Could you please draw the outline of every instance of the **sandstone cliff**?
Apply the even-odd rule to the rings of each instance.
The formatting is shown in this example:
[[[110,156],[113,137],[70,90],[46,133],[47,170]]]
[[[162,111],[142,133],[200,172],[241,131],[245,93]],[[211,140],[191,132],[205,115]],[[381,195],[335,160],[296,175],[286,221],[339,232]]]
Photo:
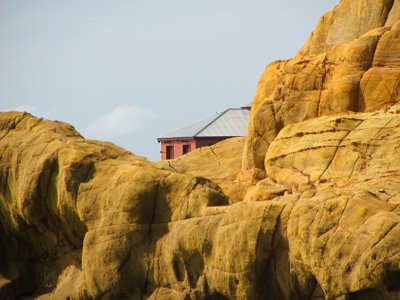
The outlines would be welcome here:
[[[248,138],[229,140],[168,162],[151,163],[109,143],[86,140],[68,124],[40,119],[21,113],[0,113],[0,299],[30,298],[43,299],[378,299],[400,299],[400,107],[399,102],[400,42],[400,1],[343,0],[334,10],[323,17],[312,36],[295,58],[268,66],[260,81],[253,105]]]
[[[303,48],[293,60],[279,61],[268,66],[261,78],[254,98],[248,135],[244,152],[243,165],[244,170],[252,170],[255,178],[261,179],[265,177],[265,157],[268,147],[281,129],[287,125],[329,114],[351,111],[356,112],[371,112],[392,105],[400,100],[400,45],[399,41],[400,27],[400,1],[378,0],[343,0],[336,8],[322,17],[317,27]]]
[[[216,185],[204,179],[161,170],[154,167],[147,161],[111,144],[85,140],[69,125],[35,118],[27,114],[11,113],[0,115],[0,175],[1,182],[0,199],[1,225],[0,230],[1,262],[0,298],[13,298],[18,295],[52,293],[47,296],[57,299],[66,299],[130,297],[138,298],[154,289],[154,273],[157,242],[169,231],[171,226],[187,219],[196,219],[207,214],[207,206],[227,205],[227,199]]]
[[[345,115],[319,118],[285,127],[271,144],[266,159],[268,179],[261,181],[249,190],[244,201],[230,205],[218,186],[202,178],[159,169],[144,160],[110,144],[84,140],[70,125],[38,119],[26,114],[4,114],[0,115],[1,183],[0,197],[1,211],[1,271],[0,290],[2,298],[12,298],[24,294],[43,298],[102,299],[130,298],[171,299],[296,299],[325,297],[331,299],[351,294],[352,299],[365,299],[365,295],[397,299],[399,291],[400,231],[400,157],[398,153],[400,142],[400,110],[395,108],[386,112]]]

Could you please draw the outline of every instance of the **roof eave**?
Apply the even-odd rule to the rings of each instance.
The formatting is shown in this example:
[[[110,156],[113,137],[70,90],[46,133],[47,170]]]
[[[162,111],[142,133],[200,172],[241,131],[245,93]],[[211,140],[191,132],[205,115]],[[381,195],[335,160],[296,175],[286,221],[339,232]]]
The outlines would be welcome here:
[[[242,137],[246,135],[229,135],[227,136],[204,136],[180,137],[159,138],[157,138],[158,143],[159,142],[164,141],[179,140],[183,140],[194,139],[192,140],[199,139],[216,138],[225,138]]]
[[[163,137],[157,138],[157,140],[158,142],[163,141],[173,140],[177,140],[180,139],[178,140],[190,139],[194,139],[194,137],[192,136],[188,137]]]

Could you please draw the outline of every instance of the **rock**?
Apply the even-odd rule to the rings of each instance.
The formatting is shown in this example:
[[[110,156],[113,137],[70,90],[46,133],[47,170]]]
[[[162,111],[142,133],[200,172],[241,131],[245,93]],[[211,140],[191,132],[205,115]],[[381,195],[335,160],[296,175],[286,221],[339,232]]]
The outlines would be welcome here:
[[[310,183],[333,181],[338,184],[356,181],[370,181],[395,171],[398,158],[397,151],[399,141],[398,136],[400,121],[400,116],[387,113],[368,113],[362,114],[326,116],[300,123],[289,125],[282,130],[271,144],[266,156],[265,166],[268,177],[278,183],[293,186],[306,185]]]
[[[205,207],[227,204],[227,200],[218,187],[205,179],[161,170],[153,166],[147,161],[109,143],[85,140],[70,125],[35,118],[27,114],[15,113],[0,114],[0,191],[1,231],[0,238],[2,287],[0,293],[6,298],[13,298],[23,294],[37,295],[52,292],[52,297],[65,298],[134,297],[140,297],[145,291],[149,268],[157,239],[168,232],[168,223],[203,215]]]
[[[360,89],[363,91],[360,105],[363,111],[376,111],[383,107],[387,107],[396,103],[400,100],[400,31],[400,22],[397,22],[391,29],[383,34],[377,46],[371,68],[365,73],[360,83]]]
[[[284,185],[280,185],[275,183],[268,178],[267,180],[263,180],[258,182],[255,186],[249,188],[243,200],[246,201],[264,201],[274,199],[278,196],[285,195],[289,194],[290,188]]]
[[[372,297],[396,298],[399,290],[400,258],[400,213],[398,192],[400,188],[398,148],[400,141],[400,116],[389,112],[382,112],[322,117],[284,127],[269,148],[264,166],[270,179],[260,182],[248,192],[246,201],[230,204],[218,186],[205,179],[156,167],[147,161],[111,144],[85,140],[69,125],[35,118],[27,114],[0,114],[1,184],[0,196],[1,226],[0,292],[3,298],[14,298],[23,294],[42,299],[53,298],[90,299],[94,298],[205,299],[221,298],[234,299],[261,299],[267,296],[276,299],[297,299],[321,296],[330,299],[352,295],[359,298]]]
[[[294,59],[270,64],[261,78],[253,105],[248,135],[243,149],[243,139],[232,139],[191,153],[175,160],[153,164],[110,143],[86,140],[70,125],[36,118],[26,113],[0,113],[0,298],[59,299],[370,299],[400,299],[400,105],[398,97],[399,41],[399,1],[343,0],[335,10],[322,19],[313,36]],[[244,170],[239,173],[242,149]]]
[[[393,26],[396,21],[400,20],[400,1],[398,0],[394,0],[393,3],[392,7],[389,14],[385,24],[385,26]]]
[[[275,62],[267,67],[259,82],[256,94],[253,102],[248,134],[243,154],[243,171],[252,170],[254,179],[262,179],[266,176],[264,162],[267,149],[282,128],[288,125],[321,116],[349,112],[370,112],[395,105],[399,100],[400,91],[399,36],[400,20],[396,20],[397,13],[393,10],[400,4],[384,0],[375,3],[365,0],[356,1],[344,0],[332,11],[323,17],[304,48],[292,60]],[[389,15],[391,21],[386,23]]]
[[[298,53],[303,56],[308,55],[323,53],[335,46],[346,43],[358,38],[367,32],[375,28],[386,26],[392,26],[396,21],[400,20],[399,10],[400,6],[399,1],[387,0],[377,0],[373,1],[367,0],[343,0],[332,10],[321,17],[315,30],[311,35],[304,47]]]
[[[187,154],[172,160],[163,160],[154,164],[160,168],[199,177],[203,177],[211,180],[219,185],[225,194],[229,197],[231,201],[236,202],[243,199],[243,192],[247,186],[238,180],[235,180],[241,171],[243,149],[245,140],[244,136],[225,140],[209,147],[203,147],[190,152]],[[231,184],[235,181],[235,185]]]

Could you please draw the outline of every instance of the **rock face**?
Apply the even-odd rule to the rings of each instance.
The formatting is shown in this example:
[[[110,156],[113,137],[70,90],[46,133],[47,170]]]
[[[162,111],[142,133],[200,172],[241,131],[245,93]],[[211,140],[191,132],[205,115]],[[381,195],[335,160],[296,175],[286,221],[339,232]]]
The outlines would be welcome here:
[[[319,118],[285,127],[269,147],[266,158],[266,171],[269,179],[259,182],[248,194],[245,201],[263,201],[283,203],[289,201],[291,209],[290,215],[281,222],[286,231],[282,235],[288,244],[288,261],[290,272],[301,282],[299,287],[301,294],[309,296],[319,294],[328,299],[334,299],[347,294],[350,299],[400,299],[400,292],[400,245],[399,238],[400,204],[399,151],[400,139],[400,107],[395,107],[387,112],[356,114],[345,114]],[[289,294],[282,294],[282,298],[290,299]]]
[[[68,124],[40,119],[24,113],[0,113],[0,299],[223,299],[400,299],[400,108],[399,101],[400,43],[400,1],[343,0],[333,11],[322,18],[314,34],[294,59],[269,65],[261,79],[253,105],[248,137],[228,140],[168,162],[151,163],[109,143],[86,140]],[[243,154],[243,171],[238,176]],[[253,181],[245,181],[250,171]]]
[[[258,179],[265,178],[265,158],[268,147],[281,129],[287,125],[322,116],[349,111],[358,112],[372,112],[392,105],[400,100],[400,20],[400,1],[374,0],[343,0],[335,9],[322,17],[316,29],[303,48],[293,60],[279,61],[268,66],[260,80],[253,104],[247,142],[244,150],[243,165],[244,170],[253,170],[253,176]]]
[[[398,299],[400,288],[400,205],[400,158],[398,154],[400,142],[400,109],[386,112],[324,117],[284,127],[267,152],[266,167],[269,179],[261,181],[248,191],[244,201],[230,205],[218,186],[203,178],[159,169],[143,159],[110,144],[84,140],[70,125],[38,119],[26,114],[2,114],[0,118],[1,180],[0,202],[1,206],[1,271],[0,290],[2,298],[14,298],[20,294],[59,299],[113,299],[117,298],[182,299],[296,299],[325,297],[331,299],[351,294],[352,299],[363,299],[367,296]]]
[[[57,299],[66,299],[130,297],[139,298],[151,289],[154,257],[158,240],[168,232],[171,225],[182,220],[201,217],[205,214],[208,206],[227,205],[227,199],[216,185],[204,179],[161,170],[154,167],[147,161],[111,144],[84,140],[70,125],[38,119],[26,114],[1,114],[0,123],[1,186],[0,197],[1,225],[0,298],[12,298],[22,294],[52,292],[51,296]]]
[[[245,140],[244,136],[228,139],[214,145],[197,149],[188,153],[188,154],[172,160],[165,160],[155,163],[155,166],[168,170],[206,178],[211,180],[219,185],[223,191],[229,198],[233,202],[241,201],[245,193],[245,189],[246,185],[241,184],[240,180],[236,180],[236,184],[232,184],[241,170],[243,151]]]
[[[326,14],[321,18],[317,27],[310,37],[303,49],[298,53],[304,56],[322,53],[327,51],[335,46],[355,40],[369,31],[379,27],[392,26],[400,17],[398,9],[400,4],[399,0],[363,0],[353,1],[343,0],[334,9]]]

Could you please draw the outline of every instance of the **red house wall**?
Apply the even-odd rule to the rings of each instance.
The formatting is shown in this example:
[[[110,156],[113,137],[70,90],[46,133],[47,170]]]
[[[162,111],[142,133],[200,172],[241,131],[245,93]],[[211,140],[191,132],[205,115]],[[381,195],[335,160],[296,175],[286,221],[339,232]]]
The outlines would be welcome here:
[[[183,155],[183,145],[190,145],[190,147],[191,151],[195,149],[196,149],[196,144],[194,139],[187,139],[183,140],[171,140],[161,141],[161,156],[162,160],[166,160],[167,158],[167,146],[173,145],[174,149],[174,154],[173,158],[176,158],[182,155]]]
[[[190,151],[199,148],[206,146],[210,146],[214,144],[227,138],[228,137],[219,137],[215,138],[204,138],[188,139],[166,140],[161,141],[161,152],[160,150],[162,160],[166,160],[167,158],[167,146],[173,146],[174,148],[174,156],[171,158],[176,158],[183,155],[183,145],[190,145]]]

